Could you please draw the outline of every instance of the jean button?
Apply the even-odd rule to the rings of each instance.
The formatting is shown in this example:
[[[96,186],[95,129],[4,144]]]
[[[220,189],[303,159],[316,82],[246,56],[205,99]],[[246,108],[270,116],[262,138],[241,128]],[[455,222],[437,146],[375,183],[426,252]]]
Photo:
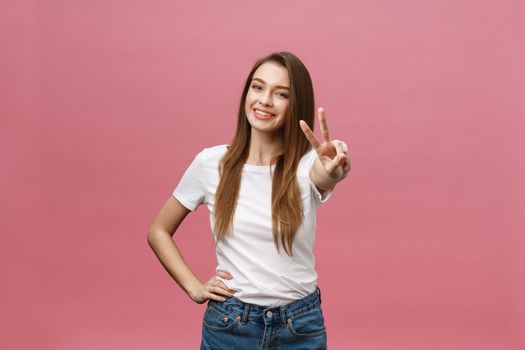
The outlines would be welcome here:
[[[269,318],[271,318],[273,314],[271,311],[267,311],[266,316]]]

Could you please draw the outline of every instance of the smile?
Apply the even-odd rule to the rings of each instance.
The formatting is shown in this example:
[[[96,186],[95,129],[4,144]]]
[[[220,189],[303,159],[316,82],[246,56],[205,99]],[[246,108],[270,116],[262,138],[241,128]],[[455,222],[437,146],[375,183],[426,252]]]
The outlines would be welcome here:
[[[266,120],[271,118],[275,114],[271,114],[257,110],[258,109],[253,109],[254,111],[255,116],[259,119]]]

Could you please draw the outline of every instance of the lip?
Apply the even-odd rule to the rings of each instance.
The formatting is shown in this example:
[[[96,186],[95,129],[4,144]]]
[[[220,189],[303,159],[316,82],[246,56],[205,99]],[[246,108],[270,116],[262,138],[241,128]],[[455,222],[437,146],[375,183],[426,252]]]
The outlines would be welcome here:
[[[253,108],[254,112],[258,110],[259,111],[271,114],[271,116],[275,116],[275,114],[269,111],[263,109],[257,108]]]
[[[270,119],[274,116],[269,115],[271,116],[262,116],[258,114],[258,113],[254,111],[254,115],[256,119],[262,120],[266,120],[265,121]]]

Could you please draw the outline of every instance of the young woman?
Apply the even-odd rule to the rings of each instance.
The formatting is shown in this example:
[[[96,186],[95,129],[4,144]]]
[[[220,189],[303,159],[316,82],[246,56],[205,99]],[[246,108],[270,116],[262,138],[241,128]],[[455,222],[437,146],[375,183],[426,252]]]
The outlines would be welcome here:
[[[328,199],[337,183],[347,176],[350,169],[347,146],[344,142],[330,139],[324,111],[321,107],[318,112],[322,141],[317,140],[312,131],[314,127],[314,95],[310,75],[301,61],[293,54],[285,51],[271,54],[257,61],[248,76],[242,93],[235,135],[231,143],[205,148],[196,155],[149,229],[148,242],[163,266],[195,303],[208,303],[203,317],[201,349],[325,349],[327,345],[326,329],[321,306],[321,295],[314,266],[315,258],[313,253],[317,207]],[[203,284],[192,272],[171,238],[187,214],[204,203],[208,206],[216,246],[217,266],[215,275]]]

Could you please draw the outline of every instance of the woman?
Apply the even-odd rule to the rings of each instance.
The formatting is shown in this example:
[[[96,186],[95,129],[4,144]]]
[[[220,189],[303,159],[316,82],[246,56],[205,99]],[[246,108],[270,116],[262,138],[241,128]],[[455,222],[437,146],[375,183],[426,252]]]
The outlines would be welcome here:
[[[345,142],[330,139],[323,108],[319,108],[319,119],[323,140],[319,142],[312,132],[314,125],[314,96],[310,75],[301,61],[290,52],[277,52],[262,58],[256,62],[246,81],[241,98],[236,131],[232,143],[205,148],[197,154],[149,229],[148,242],[167,271],[192,300],[200,304],[208,301],[203,319],[201,349],[326,349],[327,340],[313,253],[317,207],[329,198],[335,185],[348,175],[351,167]],[[172,239],[173,234],[189,212],[195,211],[202,202],[207,204],[216,245],[217,262],[216,275],[205,283],[200,282],[187,265]]]

